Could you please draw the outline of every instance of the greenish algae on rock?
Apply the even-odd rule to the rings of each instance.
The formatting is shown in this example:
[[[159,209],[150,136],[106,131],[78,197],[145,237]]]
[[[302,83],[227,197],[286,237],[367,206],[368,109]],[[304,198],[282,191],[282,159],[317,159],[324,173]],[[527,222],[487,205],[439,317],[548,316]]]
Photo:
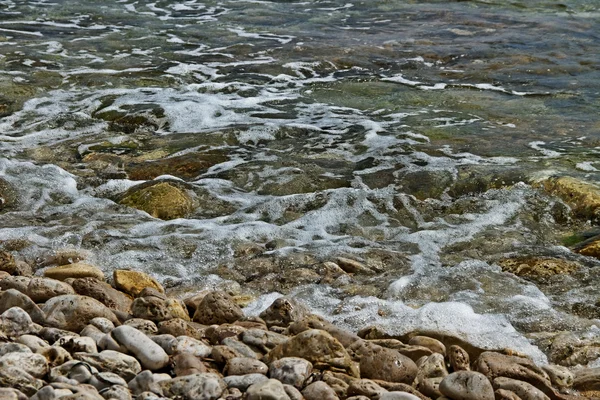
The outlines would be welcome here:
[[[120,204],[138,209],[146,212],[156,218],[167,220],[185,217],[193,211],[194,207],[194,202],[192,197],[186,190],[171,182],[152,182],[150,186],[144,184],[136,186],[127,191],[122,197],[119,202]]]

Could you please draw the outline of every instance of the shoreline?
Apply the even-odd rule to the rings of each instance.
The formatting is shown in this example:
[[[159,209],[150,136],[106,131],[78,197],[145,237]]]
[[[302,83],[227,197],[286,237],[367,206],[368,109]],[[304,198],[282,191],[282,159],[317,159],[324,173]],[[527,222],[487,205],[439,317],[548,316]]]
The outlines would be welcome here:
[[[0,331],[4,334],[0,348],[0,382],[15,389],[0,389],[5,398],[55,399],[76,395],[84,399],[159,399],[163,398],[200,399],[355,399],[546,399],[595,398],[599,371],[593,368],[567,368],[556,364],[538,365],[528,357],[509,348],[492,350],[477,347],[465,340],[436,331],[422,332],[414,331],[400,337],[391,335],[376,326],[364,326],[357,332],[345,330],[319,316],[292,298],[279,297],[256,317],[247,317],[232,297],[224,291],[204,291],[183,300],[168,296],[158,280],[143,272],[114,270],[112,284],[107,283],[102,270],[88,264],[78,263],[47,268],[42,276],[27,276],[32,270],[3,251],[0,282]]]

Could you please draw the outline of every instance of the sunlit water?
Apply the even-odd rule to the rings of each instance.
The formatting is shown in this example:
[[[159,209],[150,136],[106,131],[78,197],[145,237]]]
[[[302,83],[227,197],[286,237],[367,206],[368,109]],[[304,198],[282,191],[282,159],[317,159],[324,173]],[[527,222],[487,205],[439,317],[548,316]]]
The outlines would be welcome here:
[[[329,318],[355,329],[375,323],[396,334],[416,329],[439,330],[461,335],[480,346],[517,348],[543,361],[544,355],[525,338],[531,333],[570,330],[596,335],[596,322],[570,313],[574,303],[596,303],[598,261],[573,254],[560,241],[575,228],[556,217],[561,204],[530,186],[531,181],[553,175],[572,175],[594,182],[599,180],[600,9],[596,1],[389,1],[88,1],[0,1],[0,175],[19,189],[19,207],[0,213],[0,237],[4,246],[43,268],[52,252],[76,251],[108,272],[116,268],[137,268],[157,274],[167,285],[187,288],[226,287],[228,278],[218,271],[245,263],[237,254],[240,245],[274,243],[263,251],[283,259],[305,256],[307,265],[343,256],[380,264],[377,275],[340,282],[283,287],[240,281],[236,291],[258,297],[246,310],[255,314],[281,292],[295,296]],[[164,168],[157,171],[186,180],[202,198],[200,207],[190,218],[165,221],[114,203],[115,196],[139,182],[153,159],[206,160],[207,166],[186,174]],[[578,261],[586,268],[540,285],[502,271],[496,262],[505,256],[555,256]]]

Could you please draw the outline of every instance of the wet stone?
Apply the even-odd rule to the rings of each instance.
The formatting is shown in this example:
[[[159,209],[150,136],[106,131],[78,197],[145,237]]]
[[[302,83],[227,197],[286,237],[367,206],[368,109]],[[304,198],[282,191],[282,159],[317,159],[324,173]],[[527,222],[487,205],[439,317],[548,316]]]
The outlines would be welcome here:
[[[365,347],[360,354],[360,364],[361,376],[365,378],[376,379],[392,382],[412,383],[417,374],[417,367],[411,359],[394,350],[375,345],[370,345]]]
[[[348,396],[365,396],[369,398],[377,397],[388,391],[371,380],[367,379],[356,379],[351,381],[347,390]]]
[[[514,379],[503,377],[499,377],[494,379],[494,386],[498,389],[502,389],[511,391],[519,397],[524,400],[549,400],[551,399],[541,391],[529,383]]]
[[[264,311],[259,315],[266,323],[268,327],[275,326],[287,327],[292,322],[300,320],[308,314],[308,309],[294,300],[282,297],[277,299]]]
[[[158,325],[158,334],[170,334],[174,336],[188,336],[198,340],[203,338],[205,329],[202,325],[179,318],[175,318],[165,321],[161,321]]]
[[[451,399],[458,400],[494,400],[494,390],[491,383],[486,376],[480,373],[471,371],[459,371],[448,375],[444,378],[439,387],[440,392]]]
[[[233,337],[227,337],[222,341],[222,345],[227,346],[233,350],[237,353],[245,357],[255,358],[259,358],[261,356],[256,353],[253,349],[242,342],[238,340]]]
[[[259,350],[265,352],[265,353],[279,345],[285,342],[290,338],[286,336],[275,332],[262,330],[263,329],[248,329],[241,334],[241,338],[242,342]]]
[[[244,316],[243,312],[240,308],[227,293],[218,291],[207,293],[198,306],[193,317],[193,321],[206,325],[231,323],[236,321]]]
[[[408,342],[409,345],[420,346],[428,348],[434,352],[439,353],[445,356],[446,354],[446,348],[443,343],[436,339],[425,336],[413,336]]]
[[[63,281],[69,278],[84,278],[88,277],[97,279],[101,281],[104,280],[104,273],[98,268],[89,264],[78,262],[80,263],[68,264],[49,268],[44,271],[44,276],[50,278]]]
[[[9,276],[0,280],[0,289],[2,290],[15,289],[27,295],[27,289],[29,284],[31,280],[31,277],[21,276]]]
[[[302,394],[306,400],[338,400],[339,398],[334,390],[328,385],[322,381],[317,381],[308,385],[302,390]]]
[[[143,319],[147,319],[156,322],[160,322],[170,320],[174,318],[182,318],[186,320],[190,320],[184,305],[179,300],[173,299],[165,299],[153,296],[147,296],[145,297],[139,297],[134,300],[131,307],[131,312],[134,317]]]
[[[144,288],[149,287],[156,288],[159,292],[164,293],[164,289],[160,283],[156,279],[145,273],[139,271],[121,270],[115,270],[113,273],[113,278],[116,288],[136,298]]]
[[[470,359],[469,355],[466,350],[461,347],[457,345],[452,345],[449,349],[448,354],[449,362],[452,369],[454,371],[466,370],[466,371],[470,370]]]
[[[72,286],[76,293],[83,296],[91,297],[99,301],[109,308],[118,310],[126,313],[130,312],[131,306],[133,299],[128,295],[111,287],[108,283],[100,281],[94,278],[79,278],[72,281]]]

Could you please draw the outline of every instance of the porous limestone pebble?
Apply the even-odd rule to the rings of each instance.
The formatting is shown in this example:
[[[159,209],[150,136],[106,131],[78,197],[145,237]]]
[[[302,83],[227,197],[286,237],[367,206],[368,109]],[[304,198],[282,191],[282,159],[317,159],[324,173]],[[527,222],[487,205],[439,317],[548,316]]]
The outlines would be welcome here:
[[[51,326],[69,331],[79,333],[94,317],[103,317],[112,321],[113,323],[118,324],[118,320],[114,313],[100,302],[90,297],[75,295],[62,295],[50,299],[43,305],[42,310],[46,316],[46,323]]]
[[[159,382],[159,384],[163,391],[164,395],[174,397],[178,396],[186,400],[214,400],[218,399],[227,387],[224,381],[217,375],[213,373],[202,373],[200,374],[189,375]]]
[[[255,373],[259,373],[265,375],[269,372],[269,367],[265,364],[259,360],[247,357],[235,357],[227,361],[224,371],[226,375],[243,375]]]
[[[268,379],[268,380],[254,384],[249,387],[246,392],[246,400],[291,400],[287,394],[281,382],[277,380],[273,379]]]
[[[238,375],[231,375],[224,378],[223,379],[226,384],[228,388],[234,388],[238,389],[242,391],[246,391],[248,387],[261,382],[267,381],[268,379],[265,375],[258,373],[252,373],[254,374]]]
[[[284,384],[288,384],[298,388],[302,388],[306,380],[310,375],[312,373],[313,367],[312,363],[304,359],[296,357],[286,357],[272,362],[269,367],[269,377],[278,380]]]

